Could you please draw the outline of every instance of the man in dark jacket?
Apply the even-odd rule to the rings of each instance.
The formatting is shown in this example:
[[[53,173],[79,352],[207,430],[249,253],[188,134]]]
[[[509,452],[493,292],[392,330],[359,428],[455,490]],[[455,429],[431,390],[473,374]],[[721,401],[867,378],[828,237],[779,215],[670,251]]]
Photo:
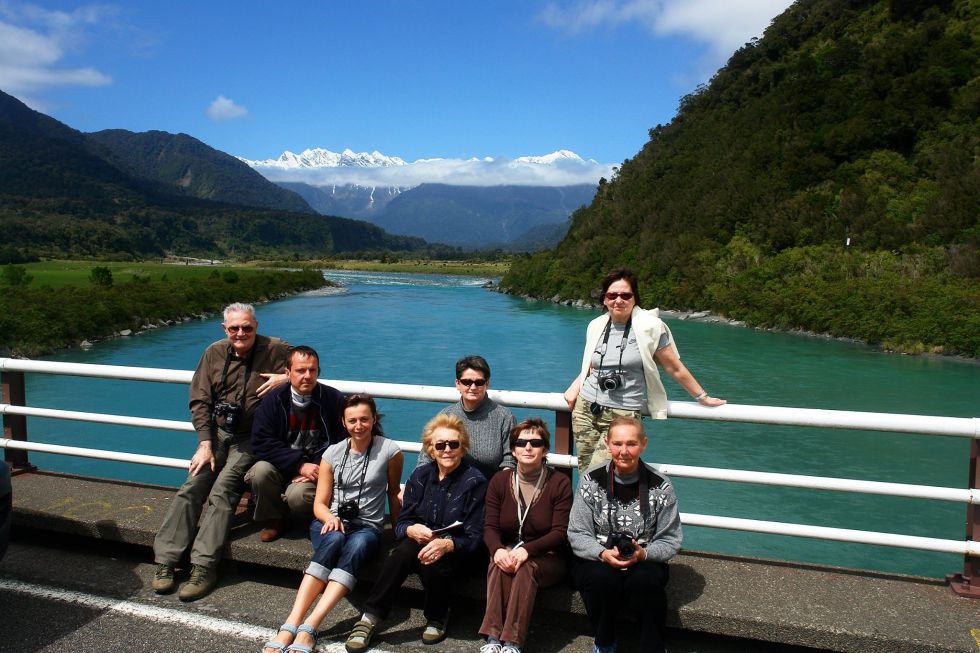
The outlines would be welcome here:
[[[291,517],[305,520],[307,526],[311,519],[321,456],[329,445],[343,440],[347,435],[341,421],[344,395],[334,388],[318,383],[319,363],[317,352],[308,346],[298,346],[291,350],[286,371],[290,385],[269,394],[259,406],[253,421],[251,441],[255,463],[246,475],[245,480],[251,487],[255,504],[254,520],[264,526],[260,534],[261,541],[268,542],[278,539],[289,523]]]

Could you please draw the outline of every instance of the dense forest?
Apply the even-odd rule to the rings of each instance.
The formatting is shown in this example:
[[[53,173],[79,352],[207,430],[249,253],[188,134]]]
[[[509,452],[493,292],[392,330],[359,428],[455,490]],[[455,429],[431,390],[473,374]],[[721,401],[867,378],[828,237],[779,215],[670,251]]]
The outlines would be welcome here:
[[[612,180],[602,180],[593,204],[576,212],[567,236],[554,250],[518,259],[501,285],[510,292],[567,299],[591,299],[603,272],[621,265],[633,266],[640,276],[646,304],[674,308],[705,308],[755,325],[804,329],[857,338],[906,351],[939,351],[980,357],[980,42],[980,6],[973,0],[800,0],[774,20],[761,39],[744,44],[710,82],[683,98],[672,123],[651,128],[648,141],[634,158],[624,162]]]

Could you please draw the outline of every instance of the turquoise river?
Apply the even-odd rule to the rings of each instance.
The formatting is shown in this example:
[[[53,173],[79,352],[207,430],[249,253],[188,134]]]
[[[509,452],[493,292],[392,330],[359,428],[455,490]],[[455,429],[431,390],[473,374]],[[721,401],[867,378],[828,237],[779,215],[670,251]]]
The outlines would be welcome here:
[[[560,393],[576,373],[587,323],[595,312],[508,296],[482,289],[483,279],[442,276],[328,272],[327,277],[344,283],[343,289],[301,295],[258,307],[260,332],[315,347],[321,354],[322,378],[452,386],[454,361],[463,354],[480,353],[490,361],[494,388]],[[980,369],[975,362],[885,354],[854,343],[672,319],[671,324],[682,358],[706,389],[732,403],[970,417],[978,416]],[[969,443],[962,438],[677,420],[650,423],[652,439],[645,458],[658,462],[964,488],[967,480]],[[944,502],[684,479],[675,479],[682,511],[957,539],[964,537],[965,505]],[[939,577],[962,569],[962,559],[954,555],[693,527],[685,528],[685,548]],[[186,386],[30,374],[26,391],[29,405],[187,421]],[[205,345],[222,337],[219,317],[98,343],[92,349],[59,352],[50,360],[193,370]],[[34,441],[188,458],[194,446],[192,434],[31,418],[27,430]],[[184,475],[176,470],[33,453],[31,460],[42,468],[118,479],[177,485]],[[386,432],[397,439],[417,440],[422,425],[441,406],[429,403],[381,400]],[[687,400],[685,392],[667,379],[670,399]]]

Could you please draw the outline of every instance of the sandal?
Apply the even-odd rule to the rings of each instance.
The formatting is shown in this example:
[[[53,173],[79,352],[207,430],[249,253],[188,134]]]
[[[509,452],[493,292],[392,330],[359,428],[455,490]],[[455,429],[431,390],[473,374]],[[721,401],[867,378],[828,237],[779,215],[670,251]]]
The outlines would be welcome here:
[[[280,653],[284,653],[287,649],[287,645],[273,640],[269,640],[262,647],[263,651],[268,648],[277,649]],[[277,633],[283,631],[291,634],[295,638],[298,629],[287,622],[279,627]]]
[[[368,649],[376,625],[366,620],[360,620],[354,626],[346,642],[345,646],[347,653],[361,653]]]
[[[301,624],[298,628],[299,631],[309,634],[312,639],[312,644],[309,646],[294,643],[285,648],[285,652],[312,653],[317,641],[317,632],[313,627],[306,624]]]

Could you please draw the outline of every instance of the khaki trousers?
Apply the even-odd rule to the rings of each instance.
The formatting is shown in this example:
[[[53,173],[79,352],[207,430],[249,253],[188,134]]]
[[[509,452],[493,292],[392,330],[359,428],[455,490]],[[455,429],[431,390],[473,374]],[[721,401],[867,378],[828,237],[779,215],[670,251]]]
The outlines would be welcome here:
[[[316,492],[316,484],[309,481],[293,483],[291,478],[284,477],[278,468],[268,461],[256,461],[245,476],[245,482],[250,486],[255,503],[254,520],[261,523],[270,520],[286,520],[294,517],[308,526],[313,517],[313,504]]]
[[[244,488],[244,475],[253,462],[248,435],[237,435],[218,429],[213,446],[215,461],[215,472],[207,467],[196,475],[190,475],[175,496],[154,541],[154,559],[157,564],[177,565],[187,548],[193,543],[190,557],[191,563],[213,568],[217,565],[236,509]],[[207,510],[198,530],[198,524],[206,502]]]
[[[627,416],[639,419],[643,416],[640,411],[614,408],[602,406],[597,416],[590,411],[591,403],[579,395],[571,415],[572,428],[574,437],[580,475],[584,473],[591,465],[609,459],[608,451],[604,444],[603,439],[608,432],[609,426],[614,419],[621,416]]]

